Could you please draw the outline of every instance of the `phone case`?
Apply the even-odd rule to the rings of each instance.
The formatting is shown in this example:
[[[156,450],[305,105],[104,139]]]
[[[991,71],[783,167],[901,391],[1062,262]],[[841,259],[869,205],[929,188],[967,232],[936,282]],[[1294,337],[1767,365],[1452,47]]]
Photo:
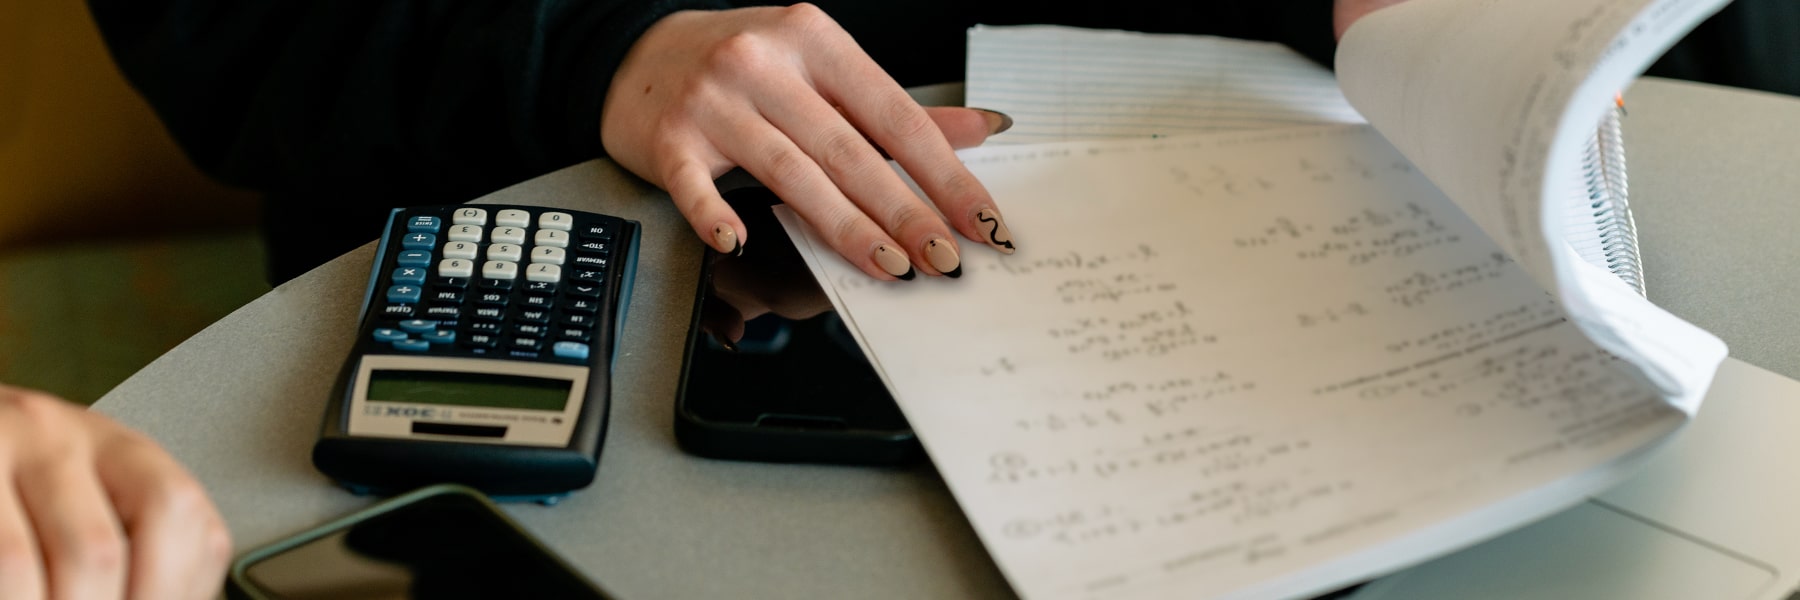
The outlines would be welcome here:
[[[705,457],[734,460],[872,465],[902,465],[923,461],[924,451],[912,429],[872,429],[813,427],[796,418],[790,423],[753,423],[710,420],[690,410],[688,399],[690,377],[697,352],[705,351],[709,343],[701,323],[712,275],[712,265],[718,254],[708,248],[704,257],[685,349],[676,400],[674,426],[678,445],[689,453]],[[727,197],[740,211],[767,210],[768,205],[779,201],[762,187],[727,192]],[[778,393],[764,389],[746,391],[745,401],[755,401],[758,394]],[[859,348],[851,347],[846,351],[861,352]]]
[[[273,543],[246,552],[232,563],[227,577],[226,596],[232,600],[278,600],[255,586],[246,575],[247,568],[258,562],[298,547],[355,524],[404,507],[420,500],[444,494],[457,494],[466,496],[485,506],[497,519],[518,532],[564,570],[581,577],[575,569],[509,517],[491,500],[473,488],[455,484],[437,484],[418,489],[392,498]],[[605,598],[605,593],[594,583],[582,578],[599,595]]]

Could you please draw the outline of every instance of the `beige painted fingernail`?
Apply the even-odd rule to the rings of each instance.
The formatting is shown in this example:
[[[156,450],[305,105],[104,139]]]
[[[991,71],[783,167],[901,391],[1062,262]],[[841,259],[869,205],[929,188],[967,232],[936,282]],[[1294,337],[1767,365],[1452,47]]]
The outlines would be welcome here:
[[[743,247],[739,241],[734,228],[729,225],[724,223],[717,224],[714,230],[715,248],[727,248],[723,252],[727,254],[731,254],[741,256],[743,252]]]
[[[902,253],[883,243],[874,250],[874,260],[882,269],[891,275],[902,280],[911,280],[915,277],[915,273],[907,257]]]
[[[994,248],[1006,254],[1014,254],[1015,248],[1010,231],[997,210],[990,208],[984,208],[975,213],[976,228],[980,231],[984,241]]]
[[[941,273],[948,277],[957,278],[961,276],[960,258],[953,244],[941,237],[934,237],[926,243],[925,252],[930,264]]]
[[[977,108],[972,109],[982,112],[987,121],[989,129],[989,135],[995,135],[1006,131],[1012,127],[1014,123],[1013,118],[1003,112],[987,109]]]

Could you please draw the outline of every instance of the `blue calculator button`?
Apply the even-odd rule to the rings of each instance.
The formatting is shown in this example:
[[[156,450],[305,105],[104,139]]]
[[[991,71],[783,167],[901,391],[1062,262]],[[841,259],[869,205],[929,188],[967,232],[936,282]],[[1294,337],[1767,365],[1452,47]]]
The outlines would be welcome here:
[[[405,351],[416,352],[421,352],[429,350],[430,344],[422,340],[409,339],[393,342],[394,349]]]
[[[389,303],[399,304],[402,303],[415,303],[419,301],[422,295],[422,290],[421,286],[415,285],[397,285],[389,287],[386,298]]]
[[[554,344],[553,348],[553,352],[556,357],[582,360],[586,360],[589,352],[589,345],[576,342],[561,341]]]
[[[413,319],[400,322],[397,327],[403,331],[413,333],[422,333],[435,331],[440,323],[436,321],[417,319]]]
[[[403,235],[401,239],[403,249],[412,250],[430,250],[435,247],[436,237],[434,234],[421,233],[409,233]]]
[[[408,250],[399,254],[397,261],[399,265],[406,267],[422,267],[429,266],[432,261],[432,256],[431,252],[422,250]]]
[[[421,285],[425,282],[427,268],[418,266],[412,267],[403,266],[394,270],[392,275],[392,279],[395,284],[406,284]]]
[[[393,342],[408,339],[409,336],[404,332],[396,329],[388,328],[378,328],[373,331],[373,339],[380,342]]]
[[[456,335],[454,331],[450,330],[439,330],[421,334],[420,339],[431,344],[449,344],[456,341]]]
[[[435,233],[439,230],[440,222],[437,217],[429,216],[415,216],[408,223],[408,231],[415,233]]]

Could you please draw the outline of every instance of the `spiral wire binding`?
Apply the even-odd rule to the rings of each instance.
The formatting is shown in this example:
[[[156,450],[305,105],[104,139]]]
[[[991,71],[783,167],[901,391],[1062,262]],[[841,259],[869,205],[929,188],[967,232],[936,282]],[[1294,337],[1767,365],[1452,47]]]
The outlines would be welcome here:
[[[1610,271],[1636,290],[1641,295],[1646,295],[1646,291],[1635,224],[1628,202],[1628,190],[1620,111],[1615,110],[1605,113],[1594,138],[1589,142],[1583,161],[1592,215],[1599,232],[1604,257]]]

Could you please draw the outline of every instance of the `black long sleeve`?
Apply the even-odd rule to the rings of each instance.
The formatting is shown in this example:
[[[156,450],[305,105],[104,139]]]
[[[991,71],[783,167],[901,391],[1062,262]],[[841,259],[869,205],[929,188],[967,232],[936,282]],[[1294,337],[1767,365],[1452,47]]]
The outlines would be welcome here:
[[[656,20],[676,10],[787,3],[734,0],[89,0],[89,6],[115,59],[197,166],[220,180],[264,192],[271,279],[279,283],[376,237],[387,209],[397,206],[460,202],[569,164],[602,155],[598,118],[611,77],[633,42]],[[904,86],[962,78],[965,30],[975,23],[1061,23],[1079,26],[1212,34],[1285,42],[1329,65],[1331,0],[1273,0],[1258,3],[1208,2],[1038,3],[1021,0],[876,2],[862,0],[819,0]]]
[[[273,277],[281,281],[374,237],[389,207],[460,201],[602,153],[599,133],[600,111],[611,77],[631,45],[655,20],[679,9],[724,7],[724,0],[466,0],[454,2],[423,0],[90,0],[89,6],[114,57],[129,81],[147,98],[173,136],[200,168],[225,182],[266,192]],[[304,230],[307,240],[288,239]]]

